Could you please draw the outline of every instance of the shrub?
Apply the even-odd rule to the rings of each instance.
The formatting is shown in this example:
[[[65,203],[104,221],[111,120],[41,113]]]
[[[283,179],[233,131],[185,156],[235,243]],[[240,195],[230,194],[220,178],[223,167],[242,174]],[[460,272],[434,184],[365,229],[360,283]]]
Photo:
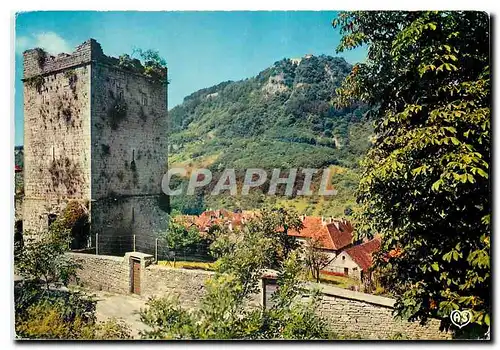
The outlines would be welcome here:
[[[18,337],[32,339],[74,339],[97,340],[108,340],[129,339],[131,338],[129,326],[121,320],[111,319],[105,322],[100,322],[96,323],[94,317],[89,318],[79,314],[74,314],[73,317],[68,317],[67,308],[74,308],[74,305],[64,305],[57,302],[54,304],[47,300],[43,300],[29,307],[23,317],[16,319],[16,333]]]

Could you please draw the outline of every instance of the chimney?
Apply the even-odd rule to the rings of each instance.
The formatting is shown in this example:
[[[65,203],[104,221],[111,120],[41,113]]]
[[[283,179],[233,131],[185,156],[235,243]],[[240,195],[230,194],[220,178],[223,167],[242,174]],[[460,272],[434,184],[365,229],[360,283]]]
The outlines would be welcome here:
[[[338,221],[334,221],[334,224],[338,231],[340,229],[339,226],[339,225]]]
[[[305,215],[301,215],[300,218],[302,222],[305,220]]]
[[[329,223],[332,223],[333,221],[333,217],[329,217]]]
[[[322,215],[321,220],[322,224],[325,225],[324,215],[323,217]]]

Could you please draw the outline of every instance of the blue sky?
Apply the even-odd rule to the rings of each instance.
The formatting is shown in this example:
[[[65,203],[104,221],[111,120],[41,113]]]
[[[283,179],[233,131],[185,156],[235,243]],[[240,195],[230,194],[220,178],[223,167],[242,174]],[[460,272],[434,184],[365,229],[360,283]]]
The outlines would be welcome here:
[[[340,34],[330,26],[336,12],[303,12],[299,11],[277,12],[264,11],[260,12],[30,12],[18,14],[16,20],[16,42],[15,145],[23,144],[22,59],[22,52],[28,48],[41,47],[52,53],[72,52],[75,46],[92,37],[100,42],[105,54],[115,56],[125,53],[131,54],[134,48],[155,49],[166,59],[169,71],[169,109],[182,102],[184,97],[197,90],[228,80],[239,80],[253,76],[282,58],[300,57],[308,53],[316,55],[323,54],[336,56],[335,49],[340,39]],[[364,60],[366,52],[363,48],[341,54],[347,61],[352,63]]]

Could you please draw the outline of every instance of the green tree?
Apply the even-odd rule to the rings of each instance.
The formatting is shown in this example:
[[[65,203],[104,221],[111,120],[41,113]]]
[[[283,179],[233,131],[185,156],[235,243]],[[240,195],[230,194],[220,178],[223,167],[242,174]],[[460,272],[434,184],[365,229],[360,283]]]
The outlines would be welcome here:
[[[305,303],[301,300],[301,294],[304,290],[299,279],[303,266],[296,251],[289,252],[288,257],[279,264],[278,277],[279,292],[273,294],[274,306],[265,311],[253,301],[259,289],[259,282],[263,272],[270,267],[276,254],[274,240],[265,233],[254,228],[258,225],[249,223],[240,231],[222,227],[212,248],[218,259],[216,265],[216,274],[206,282],[206,292],[198,307],[190,310],[183,309],[178,300],[170,297],[149,300],[146,309],[140,311],[141,321],[148,325],[148,330],[141,332],[143,338],[164,339],[323,339],[329,337],[325,323],[315,313],[317,296],[313,295],[309,302]],[[262,217],[251,222],[263,219],[269,222],[275,221],[267,216],[271,213],[265,212]]]
[[[284,262],[283,267],[278,274],[277,283],[278,287],[276,292],[272,296],[272,307],[264,311],[262,332],[266,339],[333,339],[338,337],[335,334],[328,331],[328,326],[323,318],[317,316],[315,312],[318,306],[320,299],[318,290],[307,290],[299,277],[305,275],[303,270],[304,264],[298,259],[298,255],[295,250]],[[303,295],[309,295],[308,301],[299,301]]]
[[[275,208],[265,208],[260,211],[260,216],[255,220],[251,220],[244,229],[255,232],[260,232],[265,238],[269,239],[272,247],[272,253],[271,257],[270,268],[279,268],[282,262],[286,260],[291,252],[299,247],[299,243],[294,236],[287,234],[291,231],[300,231],[303,227],[302,221],[297,213],[293,209]]]
[[[35,234],[28,232],[25,236],[23,246],[15,250],[15,255],[14,259],[15,265],[15,271],[28,281],[32,281],[36,283],[43,282],[47,291],[52,283],[66,285],[69,283],[70,279],[75,277],[79,265],[75,263],[63,253],[68,252],[68,247],[70,240],[68,230],[54,230]]]
[[[383,236],[382,248],[376,264],[385,268],[386,287],[399,296],[395,307],[398,315],[425,322],[428,317],[442,317],[442,327],[449,327],[449,313],[455,309],[470,309],[473,313],[472,325],[464,329],[481,328],[481,334],[490,324],[490,184],[489,180],[490,148],[490,116],[489,19],[487,14],[478,12],[343,12],[334,20],[333,25],[339,28],[343,36],[337,50],[342,51],[365,45],[369,48],[367,60],[355,66],[338,91],[337,103],[344,105],[361,100],[369,104],[376,134],[374,144],[363,162],[364,172],[359,188],[358,199],[363,206],[361,213],[362,229],[366,232],[380,232]]]
[[[179,223],[174,220],[170,220],[168,229],[166,233],[162,237],[171,255],[174,268],[176,262],[178,253],[194,246],[201,242],[201,238],[197,228],[193,227],[186,228],[183,224]]]
[[[166,78],[166,70],[167,64],[165,59],[161,57],[158,51],[150,49],[145,50],[141,49],[134,49],[134,55],[136,52],[144,63],[144,75],[145,75],[154,81],[161,84],[167,83]],[[120,56],[120,62],[128,62],[128,57],[123,56],[123,60]]]
[[[323,268],[327,266],[331,259],[326,253],[321,250],[323,246],[321,238],[317,237],[312,237],[308,239],[304,248],[304,257],[305,263],[309,271],[316,282],[320,282],[320,273]]]

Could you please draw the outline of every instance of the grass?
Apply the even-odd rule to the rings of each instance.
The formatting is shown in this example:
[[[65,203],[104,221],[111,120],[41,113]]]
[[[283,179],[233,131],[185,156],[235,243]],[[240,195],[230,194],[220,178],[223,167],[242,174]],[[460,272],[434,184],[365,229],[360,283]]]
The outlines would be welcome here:
[[[345,289],[349,289],[353,286],[359,286],[360,284],[361,283],[357,280],[348,277],[340,276],[335,276],[327,274],[321,273],[320,274],[320,283],[329,284],[336,287]],[[308,276],[309,280],[316,282],[315,281],[315,280],[310,273]]]
[[[178,268],[193,269],[199,269],[209,271],[213,271],[214,269],[214,263],[206,262],[181,261],[176,261],[175,263],[175,267],[173,261],[158,261],[158,265]]]
[[[320,280],[322,283],[326,283],[335,285],[335,286],[340,288],[349,289],[353,286],[359,286],[359,281],[352,279],[348,277],[337,276],[333,276],[324,274],[320,274]]]

